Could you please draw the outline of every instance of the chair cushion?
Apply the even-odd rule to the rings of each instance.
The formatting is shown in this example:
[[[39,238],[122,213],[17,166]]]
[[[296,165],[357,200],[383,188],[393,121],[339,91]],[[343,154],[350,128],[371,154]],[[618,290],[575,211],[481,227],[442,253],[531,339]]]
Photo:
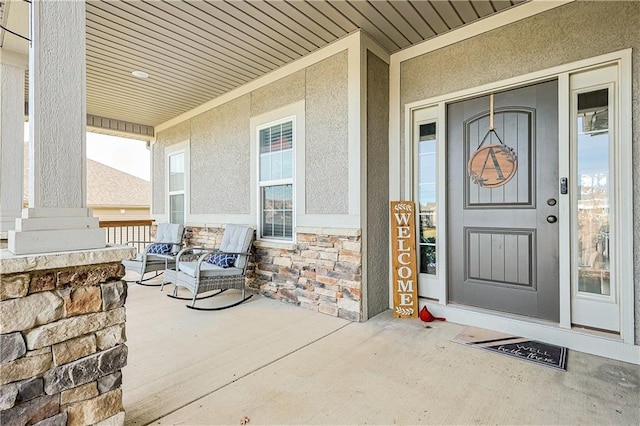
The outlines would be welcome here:
[[[236,261],[237,255],[224,253],[214,254],[210,256],[206,261],[211,264],[216,265],[222,268],[227,268],[234,265],[235,261]]]
[[[233,267],[225,268],[220,267],[216,265],[211,264],[207,262],[202,262],[201,265],[200,275],[209,277],[214,276],[225,276],[242,275],[242,269]],[[197,262],[179,262],[179,270],[188,275],[195,278],[196,274]]]
[[[246,226],[231,224],[227,224],[224,231],[220,247],[220,251],[225,252],[248,252],[250,248],[252,239],[253,239],[254,230]],[[238,257],[234,266],[243,269],[247,261],[247,256],[238,256]]]
[[[171,252],[172,246],[171,244],[161,244],[155,243],[157,244],[153,244],[148,248],[147,253],[160,254],[167,254]]]
[[[179,224],[165,223],[161,223],[157,225],[155,242],[162,243],[167,243],[180,244],[182,241],[183,225]]]

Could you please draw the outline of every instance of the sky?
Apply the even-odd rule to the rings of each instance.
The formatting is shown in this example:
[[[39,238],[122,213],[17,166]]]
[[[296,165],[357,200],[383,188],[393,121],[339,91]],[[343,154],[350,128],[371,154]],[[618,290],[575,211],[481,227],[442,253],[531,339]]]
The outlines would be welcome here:
[[[150,151],[146,147],[146,142],[118,137],[92,133],[88,132],[86,137],[87,153],[88,158],[106,165],[149,181],[150,179]],[[28,142],[29,132],[28,123],[25,123],[25,133],[24,140]]]

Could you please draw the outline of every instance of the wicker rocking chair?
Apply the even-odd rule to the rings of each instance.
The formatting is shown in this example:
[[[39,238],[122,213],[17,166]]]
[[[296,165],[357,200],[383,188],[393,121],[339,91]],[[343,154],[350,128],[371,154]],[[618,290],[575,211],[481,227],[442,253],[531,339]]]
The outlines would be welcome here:
[[[157,225],[156,239],[152,242],[146,241],[129,241],[125,244],[147,244],[143,252],[138,253],[134,259],[129,259],[122,262],[126,269],[138,273],[141,278],[134,283],[150,286],[159,286],[162,284],[148,284],[144,282],[159,276],[164,271],[175,267],[175,260],[176,256],[183,244],[183,236],[184,228],[182,224],[161,223]],[[145,274],[155,271],[155,275],[145,278]]]
[[[213,311],[225,309],[236,306],[251,298],[253,294],[245,297],[245,279],[250,250],[255,230],[245,226],[230,224],[225,228],[220,248],[216,250],[204,250],[200,248],[184,248],[177,255],[175,272],[171,272],[171,279],[175,286],[172,294],[168,294],[168,297],[183,300],[191,300],[192,304],[186,306],[191,309]],[[239,301],[220,307],[204,308],[195,306],[196,301],[213,297],[218,295],[230,289],[237,289],[242,291],[242,295]],[[194,297],[178,297],[177,292],[179,287],[184,287],[192,293]],[[200,253],[196,261],[182,261],[194,253]],[[217,292],[200,297],[197,295],[213,291]]]

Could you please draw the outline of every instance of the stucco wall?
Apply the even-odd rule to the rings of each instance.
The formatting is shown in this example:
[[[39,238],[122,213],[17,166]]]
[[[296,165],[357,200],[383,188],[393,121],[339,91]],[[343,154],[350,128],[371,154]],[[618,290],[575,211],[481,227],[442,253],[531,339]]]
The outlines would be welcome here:
[[[305,98],[306,72],[304,69],[278,80],[268,85],[255,90],[251,94],[251,116],[257,116],[301,100]]]
[[[188,120],[156,134],[156,141],[152,146],[152,192],[153,196],[152,203],[152,214],[165,214],[166,207],[165,188],[165,149],[170,146],[183,142],[188,141],[190,137],[190,124]]]
[[[174,144],[190,141],[191,214],[250,214],[250,131],[250,118],[302,100],[306,99],[305,125],[306,139],[305,181],[306,185],[306,214],[348,214],[348,98],[347,51],[343,51],[305,69],[294,73],[170,128],[158,133],[153,148],[153,214],[165,214],[165,149]]]
[[[485,84],[627,48],[633,48],[633,113],[634,227],[634,264],[636,343],[640,343],[640,151],[640,69],[640,2],[586,2],[579,1],[509,25],[404,62],[401,67],[401,112],[404,104]]]
[[[199,115],[191,120],[191,149],[190,154],[191,214],[250,214],[250,129],[248,125],[250,117],[251,95],[246,95]]]
[[[306,70],[306,181],[307,187],[306,214],[348,214],[348,206],[348,75],[347,52],[345,51],[312,66]]]
[[[388,232],[389,214],[388,202],[389,198],[389,151],[388,134],[389,112],[389,65],[368,50],[367,59],[367,134],[366,157],[366,224],[363,228],[365,233],[366,255],[363,259],[366,264],[366,277],[365,281],[366,289],[367,308],[366,317],[370,318],[387,309],[389,305],[389,286],[388,282],[389,270],[389,236]]]

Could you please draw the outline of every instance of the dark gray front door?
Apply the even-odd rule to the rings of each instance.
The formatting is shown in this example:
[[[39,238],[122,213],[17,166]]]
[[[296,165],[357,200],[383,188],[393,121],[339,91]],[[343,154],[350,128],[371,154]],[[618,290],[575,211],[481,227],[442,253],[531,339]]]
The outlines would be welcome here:
[[[494,132],[482,143],[489,128],[489,96],[481,97],[449,104],[447,108],[448,202],[448,297],[450,302],[555,321],[559,321],[558,228],[563,225],[557,222],[559,189],[558,182],[558,113],[557,80],[494,94]],[[506,181],[513,164],[500,155],[501,142],[517,156],[516,170],[510,180]],[[468,168],[471,157],[477,176],[471,180]],[[488,184],[478,183],[478,173],[486,176]]]

